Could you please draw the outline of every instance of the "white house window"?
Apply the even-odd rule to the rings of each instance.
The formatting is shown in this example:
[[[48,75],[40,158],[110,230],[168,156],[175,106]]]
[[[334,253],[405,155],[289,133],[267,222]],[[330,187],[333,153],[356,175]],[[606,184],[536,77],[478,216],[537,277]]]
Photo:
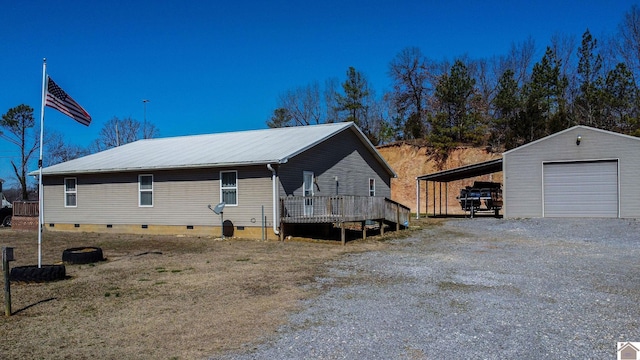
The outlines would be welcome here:
[[[237,175],[237,171],[220,171],[220,190],[221,192],[220,197],[227,206],[232,205],[238,205],[238,192]]]
[[[139,175],[139,207],[153,207],[153,175]]]
[[[369,180],[369,196],[375,196],[375,179],[371,178]]]
[[[77,207],[77,178],[65,178],[64,181],[65,206],[66,207]]]

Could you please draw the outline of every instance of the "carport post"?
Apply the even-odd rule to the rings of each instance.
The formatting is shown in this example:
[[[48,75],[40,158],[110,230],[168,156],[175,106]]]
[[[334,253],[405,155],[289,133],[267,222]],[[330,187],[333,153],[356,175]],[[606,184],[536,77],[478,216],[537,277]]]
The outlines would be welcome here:
[[[416,179],[416,219],[419,219],[420,217],[420,181],[417,177]]]
[[[442,182],[439,182],[439,215],[442,215]]]
[[[436,195],[435,197],[436,191],[436,183],[437,182],[433,181],[433,215],[435,218],[436,214]]]
[[[448,216],[448,182],[446,182],[445,185],[445,215]]]

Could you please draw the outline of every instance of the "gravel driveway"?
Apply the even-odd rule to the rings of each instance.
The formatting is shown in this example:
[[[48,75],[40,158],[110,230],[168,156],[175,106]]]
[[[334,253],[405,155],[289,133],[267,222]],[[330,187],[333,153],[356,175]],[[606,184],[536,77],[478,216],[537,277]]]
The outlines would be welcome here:
[[[640,341],[640,222],[635,220],[577,219],[564,220],[552,219],[508,220],[484,219],[450,220],[443,225],[417,232],[410,238],[393,241],[386,251],[352,254],[332,263],[327,277],[320,279],[313,285],[322,289],[321,295],[304,303],[302,311],[291,315],[289,324],[257,346],[247,346],[245,352],[231,355],[227,359],[447,359],[462,358],[483,359],[538,358],[615,359],[617,341]]]

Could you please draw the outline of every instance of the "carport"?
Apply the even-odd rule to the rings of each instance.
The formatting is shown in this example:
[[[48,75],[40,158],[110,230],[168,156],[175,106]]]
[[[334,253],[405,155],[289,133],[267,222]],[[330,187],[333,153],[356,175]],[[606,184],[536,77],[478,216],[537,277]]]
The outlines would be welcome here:
[[[452,181],[460,180],[499,172],[503,171],[503,159],[500,158],[484,162],[473,164],[420,176],[416,178],[416,219],[420,219],[420,206],[421,192],[420,181],[425,181],[425,214],[429,216],[428,210],[429,206],[428,187],[431,181],[433,185],[433,216],[436,216],[436,210],[437,206],[436,199],[436,182],[439,186],[439,194],[438,198],[439,208],[439,215],[442,215],[442,184],[445,184],[445,215],[448,215],[448,183]]]

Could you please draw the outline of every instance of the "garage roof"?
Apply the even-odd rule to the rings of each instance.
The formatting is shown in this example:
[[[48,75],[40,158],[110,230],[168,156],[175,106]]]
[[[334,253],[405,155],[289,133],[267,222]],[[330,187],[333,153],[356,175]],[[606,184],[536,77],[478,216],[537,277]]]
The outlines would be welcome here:
[[[421,176],[417,177],[418,180],[441,182],[448,182],[473,177],[499,172],[503,170],[502,165],[504,159],[500,158],[484,162],[468,165]]]

